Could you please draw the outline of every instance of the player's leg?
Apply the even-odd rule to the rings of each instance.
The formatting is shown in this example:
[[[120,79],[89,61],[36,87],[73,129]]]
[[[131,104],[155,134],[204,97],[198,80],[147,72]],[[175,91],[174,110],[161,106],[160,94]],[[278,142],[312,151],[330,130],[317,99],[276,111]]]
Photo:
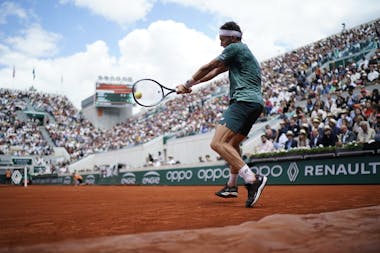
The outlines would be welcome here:
[[[238,134],[235,133],[225,125],[221,125],[219,124],[216,128],[215,133],[212,140],[210,145],[212,149],[218,153],[235,171],[231,171],[234,173],[237,173],[236,168],[240,168],[241,167],[245,164],[240,155],[240,154],[231,143],[232,138]]]
[[[231,143],[232,138],[237,135],[224,125],[218,125],[215,134],[211,143],[211,147],[223,158],[230,164],[231,168],[231,174],[230,178],[237,174],[243,178],[245,182],[245,186],[247,190],[248,196],[246,203],[246,207],[252,207],[257,201],[261,194],[261,193],[265,186],[267,181],[267,177],[259,175],[255,175],[248,166],[242,159],[239,152]],[[215,193],[217,196],[225,198],[237,197],[238,194],[237,187],[229,187],[227,183],[221,190]]]
[[[226,198],[237,197],[238,195],[238,188],[237,184],[238,176],[238,172],[239,168],[234,168],[231,164],[230,167],[230,174],[229,179],[225,186],[220,190],[214,193],[219,197]],[[230,139],[229,143],[238,153],[241,158],[241,153],[240,144],[246,137],[242,135],[238,134],[236,134]]]
[[[224,112],[223,117],[217,126],[211,144],[211,148],[217,152],[220,156],[228,162],[231,167],[231,174],[238,174],[247,182],[251,183],[256,180],[252,172],[242,159],[239,148],[241,142],[245,139],[254,123],[262,111],[262,107],[260,104],[243,102],[235,102],[237,101],[231,103],[227,110]],[[244,173],[240,173],[242,168]]]
[[[266,183],[267,179],[265,176],[259,176],[254,174],[248,166],[242,159],[239,151],[238,150],[240,144],[248,134],[252,126],[262,112],[262,106],[256,103],[237,102],[230,104],[230,106],[223,115],[223,118],[217,127],[210,147],[213,149],[231,165],[231,177],[238,173],[244,180],[248,193],[248,198],[246,202],[246,207],[253,207],[254,204],[258,199]]]
[[[249,167],[246,165],[239,170],[239,175],[244,179],[246,190],[247,188],[248,197],[246,201],[246,207],[248,208],[253,207],[259,198],[265,186],[267,181],[267,177],[262,175],[254,174]],[[247,111],[247,120],[244,124],[240,131],[242,135],[248,136],[249,133],[253,125],[256,121],[262,112],[262,106],[258,104],[254,103],[248,103],[242,105],[245,111]],[[253,175],[254,179],[252,182],[252,176]]]

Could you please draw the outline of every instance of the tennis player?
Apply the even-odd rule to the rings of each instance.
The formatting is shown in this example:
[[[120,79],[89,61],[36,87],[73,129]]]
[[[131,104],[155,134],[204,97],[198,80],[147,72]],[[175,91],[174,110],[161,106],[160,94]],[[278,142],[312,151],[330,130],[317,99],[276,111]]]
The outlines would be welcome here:
[[[80,185],[83,183],[83,177],[76,171],[74,171],[72,175],[73,176],[74,184],[75,186]]]
[[[248,192],[248,198],[245,206],[249,208],[254,206],[267,182],[267,176],[255,175],[241,157],[240,144],[245,140],[253,125],[263,111],[264,104],[261,92],[261,74],[260,65],[246,44],[241,42],[242,36],[242,32],[239,26],[234,22],[228,22],[220,27],[219,34],[221,45],[224,49],[220,55],[207,64],[203,65],[186,83],[176,86],[178,94],[190,93],[194,85],[210,80],[222,72],[229,71],[230,91],[230,104],[227,110],[225,111],[221,120],[218,124],[210,146],[215,151],[230,165],[230,175],[229,180],[223,188],[214,194],[220,197],[229,198],[238,196],[238,188],[237,183],[238,175],[244,179],[245,185]]]

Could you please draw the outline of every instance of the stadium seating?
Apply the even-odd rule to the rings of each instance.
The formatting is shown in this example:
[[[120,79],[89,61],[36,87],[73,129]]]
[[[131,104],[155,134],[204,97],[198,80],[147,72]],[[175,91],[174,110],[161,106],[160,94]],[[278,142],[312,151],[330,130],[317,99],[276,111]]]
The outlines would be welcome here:
[[[313,127],[320,129],[321,135],[331,120],[340,121],[343,113],[349,116],[349,129],[359,134],[361,121],[369,122],[369,128],[379,131],[376,116],[379,112],[378,96],[375,91],[379,81],[380,63],[379,39],[374,31],[374,24],[377,20],[329,37],[262,62],[262,78],[266,109],[259,121],[277,122],[272,126],[277,133],[272,140],[277,148],[282,148],[279,138],[281,137],[280,121],[284,120],[286,131],[292,130],[297,138],[300,133],[300,129],[304,127],[310,140]],[[81,114],[65,96],[41,93],[42,92],[0,89],[0,129],[0,153],[7,155],[26,155],[47,156],[52,154],[53,146],[65,148],[69,154],[72,162],[94,153],[120,149],[146,143],[161,135],[177,138],[210,132],[215,126],[228,104],[228,80],[224,77],[199,88],[190,95],[169,100],[157,107],[134,116],[108,130],[98,129],[89,121],[84,118]],[[26,110],[46,113],[43,122],[24,113]],[[45,139],[38,127],[44,127],[50,136],[50,140]],[[319,124],[313,126],[313,119],[319,119]],[[296,128],[290,123],[294,117]],[[341,134],[338,129],[336,133],[338,139]],[[328,117],[328,112],[333,113],[332,117]]]

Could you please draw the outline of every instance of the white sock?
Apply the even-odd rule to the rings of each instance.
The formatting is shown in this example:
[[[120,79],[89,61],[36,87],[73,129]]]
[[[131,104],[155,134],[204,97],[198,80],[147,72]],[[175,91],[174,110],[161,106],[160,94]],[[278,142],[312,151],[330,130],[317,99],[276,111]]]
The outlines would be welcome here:
[[[230,172],[229,180],[227,184],[229,186],[235,186],[237,185],[238,175],[239,174],[233,174]]]
[[[239,176],[243,178],[246,184],[249,183],[253,183],[255,179],[255,175],[248,166],[249,165],[244,165],[239,171]]]

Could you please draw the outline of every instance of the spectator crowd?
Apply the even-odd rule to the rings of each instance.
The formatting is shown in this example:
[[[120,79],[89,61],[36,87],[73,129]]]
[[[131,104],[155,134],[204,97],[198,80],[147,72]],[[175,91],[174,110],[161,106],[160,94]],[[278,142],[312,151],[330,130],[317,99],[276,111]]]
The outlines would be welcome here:
[[[376,31],[375,24],[380,25],[380,19],[351,29],[262,62],[262,85],[265,102],[265,110],[260,120],[278,117],[282,119],[279,128],[275,129],[268,125],[255,152],[266,152],[281,149],[288,150],[294,148],[310,148],[322,146],[341,146],[354,142],[363,143],[380,140],[379,82],[380,62],[379,35]],[[150,110],[142,112],[107,130],[97,128],[81,114],[65,96],[18,90],[0,89],[0,150],[1,154],[46,156],[52,153],[52,147],[43,137],[39,130],[40,122],[35,119],[20,120],[18,111],[22,111],[30,106],[34,110],[46,112],[52,118],[43,124],[55,146],[65,148],[73,161],[93,153],[118,149],[147,142],[160,135],[168,135],[180,137],[212,131],[228,104],[228,78],[221,78],[195,90],[189,95],[176,97]],[[356,59],[356,55],[364,51],[369,54]],[[342,58],[347,59],[343,64]]]

